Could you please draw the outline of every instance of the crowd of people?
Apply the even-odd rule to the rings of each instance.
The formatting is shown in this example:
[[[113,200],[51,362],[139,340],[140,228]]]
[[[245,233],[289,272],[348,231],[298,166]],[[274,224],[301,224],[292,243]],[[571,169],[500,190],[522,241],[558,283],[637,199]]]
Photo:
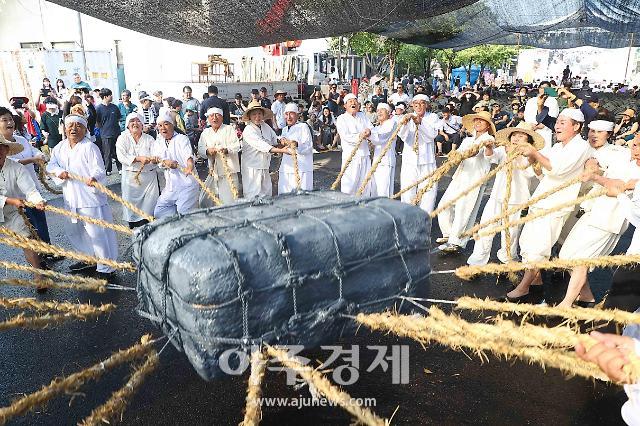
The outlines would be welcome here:
[[[516,84],[507,89],[456,84],[450,93],[439,80],[401,79],[388,85],[384,79],[364,79],[350,91],[333,82],[326,92],[316,86],[307,99],[295,100],[279,89],[270,98],[265,87],[253,89],[247,101],[238,93],[231,102],[219,97],[217,86],[211,85],[200,101],[194,97],[190,86],[184,86],[181,99],[140,91],[136,104],[129,89],[121,92],[118,104],[110,88],[93,89],[76,74],[69,90],[60,79],[53,87],[47,78],[33,105],[24,96],[11,98],[11,108],[0,107],[0,196],[4,226],[27,237],[30,229],[18,213],[21,208],[43,242],[50,242],[36,168],[43,168],[62,189],[66,210],[110,222],[114,220],[106,197],[92,186],[117,169],[121,175],[122,197],[148,215],[160,218],[214,205],[196,180],[198,162],[206,161],[209,171],[204,185],[224,203],[272,194],[271,157],[280,156],[277,193],[313,189],[313,154],[330,149],[342,149],[341,191],[351,195],[394,197],[397,157],[402,157],[400,174],[401,202],[414,203],[429,214],[438,208],[439,250],[443,253],[460,253],[470,240],[469,230],[478,220],[482,223],[509,211],[497,224],[513,222],[524,214],[518,207],[536,197],[526,213],[540,217],[502,232],[498,260],[504,263],[513,261],[538,262],[556,255],[562,259],[582,259],[610,255],[629,224],[637,226],[640,220],[640,135],[632,96],[622,111],[609,111],[601,105],[597,92],[568,78],[560,84],[544,80],[535,85]],[[118,258],[115,232],[86,222],[69,220],[66,234],[75,250],[107,259]],[[477,147],[477,153],[461,162],[437,205],[437,183],[426,189],[419,179],[437,170],[437,157]],[[595,300],[587,279],[588,267],[574,267],[562,306],[594,306]],[[505,297],[508,302],[542,302],[541,272],[531,268]],[[493,235],[477,238],[467,263],[478,266],[490,262]],[[485,184],[469,187],[489,173],[493,164],[499,167],[489,198],[480,214]],[[566,202],[604,187],[608,192],[578,205],[556,208]],[[132,229],[147,224],[147,219],[125,208],[122,218]],[[26,250],[25,257],[34,267],[45,267],[48,260]],[[627,253],[640,254],[640,234],[636,232]],[[107,279],[113,274],[113,267],[98,264],[96,272]],[[87,272],[93,267],[78,262],[70,267],[75,272]]]

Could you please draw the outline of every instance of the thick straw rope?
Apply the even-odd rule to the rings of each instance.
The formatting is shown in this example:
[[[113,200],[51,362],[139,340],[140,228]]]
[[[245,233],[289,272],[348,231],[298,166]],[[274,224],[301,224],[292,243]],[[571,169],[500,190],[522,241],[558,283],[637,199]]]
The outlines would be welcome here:
[[[14,299],[0,298],[0,307],[7,309],[26,309],[38,311],[50,311],[67,312],[79,315],[89,315],[97,312],[100,313],[110,312],[114,310],[117,305],[109,304],[105,304],[98,306],[87,304],[78,304],[66,302],[52,301],[39,301],[33,298],[18,298]]]
[[[539,209],[534,213],[530,211],[528,215],[524,217],[521,217],[514,221],[509,221],[507,216],[503,213],[500,218],[504,221],[501,225],[490,228],[479,232],[477,237],[490,236],[507,229],[513,227],[526,223],[547,215],[561,210],[565,208],[580,204],[584,201],[600,197],[607,194],[607,188],[602,188],[601,190],[594,191],[572,200],[556,205],[549,209]]]
[[[523,332],[515,334],[498,325],[469,323],[454,315],[447,315],[434,306],[429,309],[430,315],[426,317],[416,316],[401,316],[389,313],[371,314],[359,314],[355,320],[374,330],[385,330],[401,336],[406,336],[424,344],[430,343],[434,341],[457,350],[465,347],[473,350],[483,361],[487,359],[483,351],[490,351],[499,357],[516,358],[539,364],[544,368],[548,366],[556,368],[571,376],[578,376],[606,380],[606,378],[595,364],[589,363],[580,359],[572,352],[545,347],[545,342]],[[551,333],[555,333],[554,329],[547,329]],[[562,335],[567,335],[563,330]]]
[[[22,219],[29,231],[30,235],[32,239],[37,241],[41,241],[41,240],[36,230],[29,219],[25,212],[25,210],[21,207],[17,209],[17,210]]]
[[[117,202],[121,204],[126,208],[130,210],[144,219],[150,222],[154,221],[154,217],[148,214],[133,204],[125,200],[121,197],[116,194],[104,185],[98,182],[94,182],[92,186],[112,199]],[[82,182],[86,182],[87,178],[77,175],[69,173],[69,178],[78,181]]]
[[[437,208],[437,209],[430,213],[430,217],[433,218],[440,214],[442,211],[446,210],[455,204],[459,200],[469,194],[470,192],[484,184],[494,177],[498,173],[514,161],[518,156],[512,156],[489,172],[488,174],[479,179],[462,192],[452,199]]]
[[[0,268],[15,270],[28,273],[37,274],[63,282],[87,284],[95,286],[106,286],[107,281],[99,279],[85,277],[65,274],[50,270],[45,270],[32,267],[27,265],[23,265],[11,262],[0,261]]]
[[[94,409],[89,416],[82,421],[79,425],[86,426],[99,426],[112,423],[121,422],[123,413],[132,398],[142,385],[144,381],[159,365],[159,357],[155,350],[151,350],[144,363],[135,370],[130,378],[124,386],[112,394],[108,401],[104,404]]]
[[[352,161],[359,149],[363,139],[359,138],[357,143],[354,147],[342,168],[341,169],[337,177],[330,187],[331,190],[335,190],[340,182],[344,174]]]
[[[505,217],[511,216],[512,214],[523,210],[557,192],[569,187],[570,186],[581,182],[581,178],[577,177],[553,188],[537,196],[532,198],[525,203],[512,207],[502,215],[493,218],[483,223],[474,225],[474,226],[460,235],[463,237],[470,237],[478,233],[479,230],[497,222],[503,221]]]
[[[384,146],[380,154],[373,163],[362,184],[359,188],[356,194],[358,196],[362,195],[372,177],[382,160],[390,149],[393,143],[396,138],[398,133],[402,126],[398,124],[388,140]]]
[[[579,266],[586,266],[590,268],[601,267],[605,268],[625,266],[635,264],[640,264],[640,255],[615,255],[611,256],[602,256],[593,258],[571,259],[555,259],[529,263],[513,262],[506,264],[491,263],[486,265],[472,266],[470,265],[457,268],[455,271],[456,276],[464,280],[469,280],[478,275],[485,274],[496,274],[538,269],[560,269],[569,270]]]
[[[465,160],[478,154],[480,150],[484,145],[482,142],[478,144],[475,144],[463,152],[455,151],[450,152],[447,161],[431,173],[429,173],[404,189],[395,194],[392,198],[397,198],[398,196],[414,187],[419,186],[422,182],[426,181],[426,183],[423,187],[419,189],[416,195],[412,201],[412,204],[419,205],[422,198],[431,187],[441,179],[453,168],[461,163]]]
[[[577,307],[569,307],[547,306],[505,302],[500,302],[488,299],[481,299],[465,296],[458,299],[456,308],[461,309],[477,311],[493,311],[498,312],[513,313],[521,315],[554,316],[565,318],[574,322],[583,321],[596,322],[594,321],[613,322],[625,325],[630,324],[640,324],[640,314],[614,309],[609,310]]]
[[[3,331],[16,328],[20,328],[35,329],[52,327],[68,321],[77,320],[85,320],[113,310],[116,307],[112,305],[113,307],[108,309],[102,310],[89,311],[81,313],[70,312],[66,312],[58,314],[47,314],[40,316],[26,316],[22,314],[12,317],[4,321],[0,322],[0,331]]]
[[[202,189],[205,194],[213,201],[216,206],[219,206],[223,204],[221,200],[215,195],[197,175],[197,172],[194,168],[190,174]],[[180,169],[183,173],[187,174],[187,168],[182,168]]]
[[[415,127],[416,127],[415,131],[414,142],[412,148],[415,154],[418,155],[419,153],[419,127],[421,123],[417,123]]]
[[[0,285],[15,286],[38,288],[45,288],[49,289],[53,288],[64,289],[71,289],[81,291],[94,291],[98,293],[102,293],[106,292],[106,282],[97,284],[89,281],[85,282],[68,282],[54,281],[47,279],[34,280],[14,278],[8,278],[4,279],[0,279]]]
[[[297,147],[293,146],[290,146],[289,149],[291,154],[294,167],[294,174],[296,185],[296,189],[299,190],[301,189],[301,180],[298,160],[298,156]]]
[[[47,211],[58,214],[78,220],[122,233],[126,235],[132,235],[133,231],[127,227],[102,220],[91,217],[78,214],[65,209],[60,208],[46,204],[45,207],[45,211]],[[35,204],[29,203],[28,202],[24,204],[28,207],[35,207]]]
[[[141,342],[127,349],[118,351],[105,360],[86,369],[63,378],[55,378],[50,384],[45,386],[38,391],[15,400],[10,406],[6,407],[0,408],[0,424],[5,424],[17,416],[25,414],[29,411],[42,406],[47,402],[57,396],[63,394],[70,394],[75,392],[84,384],[90,380],[98,380],[105,372],[123,364],[144,356],[151,350],[151,341],[149,335],[144,335]]]
[[[66,250],[56,246],[39,241],[35,241],[20,235],[4,227],[0,227],[0,234],[6,235],[11,238],[0,238],[0,243],[8,246],[31,250],[38,253],[45,253],[69,258],[90,264],[101,264],[118,269],[134,272],[138,269],[132,264],[127,262],[119,262],[109,259],[99,258],[94,256],[90,256],[82,253]]]
[[[262,392],[261,385],[264,379],[267,362],[266,358],[262,352],[256,349],[251,356],[251,372],[248,381],[245,415],[243,420],[240,424],[240,426],[258,426],[262,416],[260,402],[262,398]]]
[[[237,188],[232,178],[232,173],[227,162],[227,155],[223,152],[217,150],[216,155],[219,155],[223,165],[223,169],[225,176],[225,178],[229,186],[234,200],[238,199],[239,193]]]
[[[38,176],[39,180],[43,186],[46,190],[53,194],[58,195],[62,194],[64,192],[60,189],[53,188],[46,179],[45,165],[43,164],[38,166]]]
[[[295,371],[299,375],[308,383],[313,385],[320,394],[324,395],[327,399],[336,403],[342,407],[357,419],[357,421],[366,425],[385,426],[389,423],[369,410],[354,403],[350,395],[338,388],[334,385],[320,373],[308,366],[303,365],[283,351],[267,345],[266,348],[267,354],[275,358],[284,366]]]

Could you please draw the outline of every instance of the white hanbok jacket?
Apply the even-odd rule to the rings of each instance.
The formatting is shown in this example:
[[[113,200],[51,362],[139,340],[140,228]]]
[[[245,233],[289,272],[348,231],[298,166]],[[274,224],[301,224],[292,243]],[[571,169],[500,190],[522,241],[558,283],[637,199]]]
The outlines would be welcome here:
[[[270,126],[265,123],[261,123],[259,127],[249,121],[246,126],[243,132],[242,149],[242,167],[266,170],[268,171],[271,159],[270,149],[277,145],[277,136]]]
[[[158,157],[162,160],[176,161],[180,167],[174,169],[168,168],[164,168],[164,175],[166,183],[164,191],[179,191],[183,188],[188,189],[192,189],[199,186],[193,176],[185,174],[181,169],[188,167],[188,160],[191,159],[195,164],[195,160],[190,142],[187,136],[179,133],[175,132],[171,139],[167,141],[159,134],[154,148],[155,150],[154,155]]]
[[[26,168],[16,161],[6,157],[4,165],[0,170],[0,223],[5,221],[5,217],[17,212],[17,208],[6,204],[7,198],[16,198],[25,199],[31,203],[37,204],[44,201],[41,195],[38,191]]]
[[[228,168],[232,173],[236,173],[240,171],[240,167],[238,155],[241,146],[235,128],[230,125],[222,124],[217,131],[210,127],[207,128],[203,131],[198,144],[198,152],[201,157],[208,159],[209,170],[213,170],[219,177],[224,177],[224,166],[219,155],[212,157],[207,154],[207,149],[211,148],[222,149],[227,149],[226,159]]]
[[[297,123],[292,126],[285,126],[282,130],[282,137],[298,142],[297,155],[299,170],[301,172],[313,172],[313,142],[310,127],[305,123]],[[292,155],[284,155],[280,166],[280,170],[285,173],[294,173],[294,167]]]
[[[374,162],[378,159],[389,139],[399,124],[392,119],[388,119],[383,123],[373,128],[371,136],[371,142],[375,145],[374,154]],[[392,167],[395,167],[396,163],[396,150],[395,152],[397,135],[392,142],[390,148],[380,162],[380,164]]]

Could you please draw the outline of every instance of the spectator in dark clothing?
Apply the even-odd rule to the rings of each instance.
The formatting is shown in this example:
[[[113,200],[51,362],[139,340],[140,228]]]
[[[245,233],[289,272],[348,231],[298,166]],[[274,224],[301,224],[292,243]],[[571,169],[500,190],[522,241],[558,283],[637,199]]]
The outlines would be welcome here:
[[[155,100],[152,104],[156,117],[159,116],[159,112],[162,107],[164,106],[163,99],[163,92],[159,90],[153,93]]]
[[[96,125],[100,130],[100,135],[102,142],[102,152],[107,175],[111,174],[112,166],[112,159],[115,159],[118,170],[122,167],[117,158],[115,149],[116,141],[121,132],[119,124],[121,117],[120,109],[112,103],[113,97],[112,90],[105,88],[100,91],[100,95],[102,102],[96,109],[97,116],[96,119]]]
[[[496,129],[496,130],[500,130],[505,129],[507,125],[509,120],[509,114],[501,109],[500,103],[494,102],[492,105],[492,116]]]
[[[121,102],[117,105],[120,110],[121,117],[119,125],[120,125],[120,131],[123,132],[125,131],[125,120],[128,115],[133,112],[137,111],[137,106],[131,102],[131,92],[126,89],[121,92]]]
[[[520,107],[509,122],[508,121],[507,127],[517,127],[520,123],[524,121],[524,113],[525,109],[524,107]]]
[[[371,99],[371,101],[373,105],[374,110],[376,110],[378,104],[381,103],[386,103],[388,98],[384,95],[382,86],[380,84],[376,84],[374,90],[374,94]]]
[[[460,101],[461,103],[459,111],[460,111],[460,116],[464,116],[473,112],[473,108],[480,99],[479,95],[471,91],[465,91],[460,97]]]
[[[47,98],[44,103],[46,110],[41,116],[41,130],[47,134],[47,146],[52,149],[62,140],[62,136],[59,131],[62,115],[59,110],[56,100],[52,98]]]
[[[270,110],[272,105],[272,101],[269,98],[267,92],[267,88],[265,87],[261,87],[260,92],[260,103],[263,108],[266,108]]]
[[[214,85],[210,85],[208,88],[209,97],[202,102],[200,107],[199,116],[202,121],[206,121],[206,113],[210,108],[215,107],[222,109],[223,113],[223,123],[229,125],[230,123],[230,114],[229,107],[228,103],[224,100],[218,97],[218,88]]]
[[[197,150],[198,142],[200,138],[201,132],[199,128],[198,117],[198,112],[195,105],[191,104],[192,105],[188,106],[185,112],[184,120],[186,129],[186,134],[190,141],[191,145],[195,153]]]

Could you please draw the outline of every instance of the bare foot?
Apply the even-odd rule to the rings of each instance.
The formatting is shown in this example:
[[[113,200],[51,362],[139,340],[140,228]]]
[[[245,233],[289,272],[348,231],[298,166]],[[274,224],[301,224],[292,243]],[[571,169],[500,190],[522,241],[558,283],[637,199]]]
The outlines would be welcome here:
[[[524,286],[517,286],[516,288],[508,293],[507,292],[507,296],[511,298],[515,298],[523,296],[528,294],[529,292],[527,287],[525,290]]]

